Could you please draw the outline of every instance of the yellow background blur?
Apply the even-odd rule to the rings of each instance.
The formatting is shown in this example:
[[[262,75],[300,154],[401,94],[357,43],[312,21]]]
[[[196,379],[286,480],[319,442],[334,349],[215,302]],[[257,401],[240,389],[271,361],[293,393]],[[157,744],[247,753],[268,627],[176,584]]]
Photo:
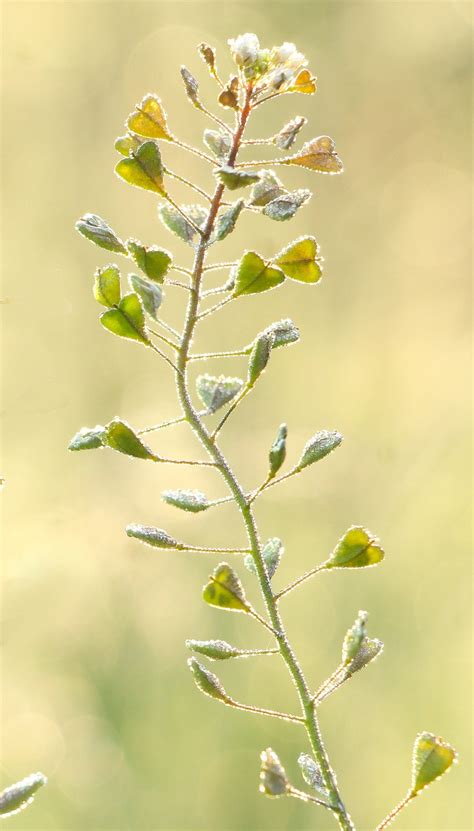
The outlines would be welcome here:
[[[469,607],[469,287],[469,147],[470,3],[448,2],[11,2],[3,5],[3,239],[3,460],[4,576],[2,785],[40,768],[51,780],[32,808],[9,821],[9,829],[68,831],[300,831],[335,827],[329,814],[291,799],[268,801],[257,794],[259,752],[269,745],[277,751],[296,785],[301,783],[295,758],[307,745],[298,728],[226,709],[197,693],[186,666],[185,638],[223,637],[244,647],[269,644],[253,621],[206,608],[199,595],[214,558],[153,552],[126,538],[122,528],[131,521],[155,524],[187,540],[220,545],[245,543],[240,519],[229,505],[192,518],[160,502],[164,487],[200,487],[213,497],[224,493],[214,473],[163,468],[107,452],[68,454],[66,444],[79,427],[121,416],[138,428],[178,414],[170,372],[147,350],[112,337],[101,328],[90,288],[94,268],[116,258],[84,241],[74,230],[74,221],[87,210],[103,215],[120,235],[170,247],[185,265],[191,252],[157,222],[155,197],[128,187],[114,176],[114,141],[134,104],[149,90],[162,96],[173,132],[199,146],[206,121],[185,99],[178,70],[183,62],[200,77],[204,99],[215,106],[215,90],[194,48],[203,39],[217,47],[222,73],[230,71],[226,38],[256,30],[265,46],[291,39],[307,55],[320,83],[316,97],[288,96],[255,114],[252,135],[269,135],[297,113],[310,117],[304,140],[326,132],[334,137],[347,169],[341,178],[288,170],[286,183],[314,189],[314,198],[290,225],[248,215],[215,256],[229,260],[252,246],[268,257],[301,233],[315,233],[326,259],[324,281],[315,289],[297,285],[238,302],[201,329],[196,349],[239,347],[272,321],[289,316],[301,327],[302,343],[273,355],[271,367],[223,436],[224,449],[249,488],[265,475],[268,448],[281,421],[288,422],[290,462],[317,428],[340,429],[346,438],[341,450],[299,478],[269,492],[257,506],[262,537],[281,536],[287,549],[276,583],[281,585],[322,560],[351,523],[364,524],[380,536],[388,554],[382,567],[358,574],[338,572],[315,580],[284,601],[284,619],[311,682],[319,684],[338,662],[342,637],[359,609],[370,610],[369,633],[385,641],[384,657],[323,704],[320,720],[343,793],[359,829],[371,829],[407,790],[412,744],[418,729],[439,733],[459,747],[462,764],[405,812],[397,829],[469,829]],[[278,659],[212,665],[235,699],[294,711],[296,697]],[[181,425],[152,438],[156,450],[189,458],[200,451],[190,433]],[[210,188],[207,165],[165,145],[165,163]],[[175,325],[181,320],[183,295],[169,288],[165,308]],[[246,365],[221,361],[212,369],[239,374]],[[252,575],[239,568],[252,599],[258,604]],[[176,188],[177,199],[189,201],[189,192]]]

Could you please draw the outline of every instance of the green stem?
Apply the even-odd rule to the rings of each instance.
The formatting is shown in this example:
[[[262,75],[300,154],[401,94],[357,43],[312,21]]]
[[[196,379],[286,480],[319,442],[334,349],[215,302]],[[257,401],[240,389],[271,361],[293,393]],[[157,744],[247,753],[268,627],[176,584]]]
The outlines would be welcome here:
[[[377,827],[374,831],[384,831],[393,821],[396,817],[409,803],[413,799],[418,795],[415,793],[409,792],[405,798],[393,809]]]
[[[338,807],[333,810],[342,831],[354,831],[354,826],[340,796],[335,776],[331,768],[321,735],[309,688],[301,668],[288,639],[271,586],[264,562],[256,523],[250,502],[218,445],[213,440],[195,408],[190,396],[187,374],[188,355],[199,314],[200,289],[202,280],[207,246],[222,199],[224,185],[220,182],[215,189],[208,216],[195,256],[193,272],[193,291],[189,298],[178,360],[178,371],[176,378],[178,395],[184,415],[211,458],[217,465],[232,494],[244,520],[248,539],[267,613],[274,632],[279,650],[296,687],[303,713],[302,717],[314,755],[320,767],[323,780],[333,801]],[[234,166],[251,108],[252,89],[249,85],[233,138],[232,146],[227,163],[230,167]]]

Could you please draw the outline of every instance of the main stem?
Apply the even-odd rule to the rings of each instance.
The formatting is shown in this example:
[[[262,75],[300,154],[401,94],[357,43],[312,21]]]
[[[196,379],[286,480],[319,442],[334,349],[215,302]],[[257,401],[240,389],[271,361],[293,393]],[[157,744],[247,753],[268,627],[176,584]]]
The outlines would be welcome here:
[[[337,783],[323,743],[310,691],[302,670],[288,639],[263,561],[257,527],[251,504],[218,445],[206,428],[192,402],[189,392],[187,373],[188,356],[198,315],[201,285],[207,248],[222,199],[224,184],[218,184],[211,201],[207,220],[196,252],[193,269],[192,284],[178,358],[178,370],[176,380],[179,399],[186,419],[204,446],[210,457],[218,467],[232,494],[243,518],[262,593],[269,618],[275,633],[278,648],[297,689],[302,709],[304,722],[314,755],[320,767],[324,782],[335,806],[334,814],[342,831],[354,831],[354,826],[340,796]],[[233,167],[239,150],[243,135],[251,110],[251,85],[246,90],[245,101],[237,121],[227,165]]]

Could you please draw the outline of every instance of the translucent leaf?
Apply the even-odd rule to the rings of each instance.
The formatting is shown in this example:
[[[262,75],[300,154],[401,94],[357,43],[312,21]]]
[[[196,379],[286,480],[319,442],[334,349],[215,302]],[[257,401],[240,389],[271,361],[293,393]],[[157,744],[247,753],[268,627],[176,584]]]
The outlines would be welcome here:
[[[286,445],[287,433],[288,433],[286,424],[282,424],[279,428],[278,433],[271,447],[269,454],[269,473],[271,477],[274,477],[284,463],[286,456]]]
[[[248,650],[243,650],[232,646],[226,642],[221,640],[210,640],[206,641],[188,640],[185,643],[186,647],[192,651],[203,655],[211,660],[226,660],[232,658],[244,656],[248,654]]]
[[[215,674],[212,673],[199,663],[196,658],[192,657],[187,662],[192,673],[197,686],[204,694],[221,701],[227,703],[229,699],[221,683]]]
[[[223,166],[217,170],[215,174],[228,189],[232,191],[248,186],[258,181],[260,177],[260,173],[251,172],[244,170],[240,170],[227,166]]]
[[[263,331],[273,336],[272,349],[297,342],[299,340],[300,334],[299,330],[290,319],[285,319],[272,324]]]
[[[110,309],[101,315],[100,320],[103,326],[110,331],[118,336],[138,341],[148,346],[149,341],[145,324],[144,312],[142,304],[136,293],[131,293],[124,296],[116,308]]]
[[[28,806],[33,800],[38,790],[46,784],[48,780],[42,773],[38,772],[30,775],[18,782],[8,787],[0,793],[0,816],[2,818],[16,814]]]
[[[295,215],[299,208],[307,202],[311,197],[312,193],[308,190],[301,189],[281,195],[264,206],[262,213],[266,216],[277,221],[283,221],[291,219]]]
[[[248,612],[250,607],[246,600],[242,585],[236,573],[228,563],[222,563],[217,566],[209,580],[203,591],[203,598],[209,604],[228,610],[240,612]]]
[[[368,612],[360,610],[353,625],[348,630],[344,638],[342,653],[342,662],[347,665],[357,654],[366,635],[366,625],[368,617]]]
[[[342,435],[336,431],[330,431],[324,430],[316,433],[305,445],[301,459],[296,468],[300,470],[318,461],[323,458],[340,445],[343,439]]]
[[[199,97],[198,99],[199,88],[198,81],[192,74],[185,66],[181,66],[180,72],[183,80],[186,92],[188,98],[195,106],[200,107]]]
[[[131,133],[125,135],[117,138],[114,145],[115,149],[123,156],[128,157],[131,152],[135,152],[140,146],[143,143],[144,139]]]
[[[101,425],[96,425],[95,427],[91,428],[84,427],[79,430],[70,441],[68,447],[69,451],[76,451],[94,449],[103,447],[103,440],[107,429]]]
[[[356,672],[364,668],[381,654],[383,650],[383,642],[378,639],[364,637],[357,653],[347,665],[346,670],[349,675],[352,675]]]
[[[163,293],[161,287],[146,279],[134,274],[130,274],[128,278],[131,288],[138,294],[142,301],[145,311],[150,315],[156,319],[157,312],[161,305],[163,297]]]
[[[198,395],[202,402],[207,408],[209,413],[213,413],[233,399],[240,391],[244,383],[241,379],[222,376],[217,377],[206,374],[199,376],[196,380],[196,387]]]
[[[113,265],[109,265],[97,269],[94,276],[94,280],[93,293],[96,300],[101,304],[109,308],[117,305],[120,301],[121,296],[120,279],[120,272],[117,266]]]
[[[164,171],[161,159],[160,151],[158,145],[155,141],[145,141],[136,151],[131,153],[130,157],[122,159],[116,166],[115,171],[119,177],[131,185],[145,189],[159,194],[163,196],[167,194],[163,182],[163,175]]]
[[[185,548],[184,544],[179,542],[165,531],[159,528],[132,523],[128,525],[125,530],[127,535],[153,547],[160,548],[181,550]]]
[[[268,748],[260,754],[261,761],[260,780],[259,791],[264,794],[270,797],[278,797],[287,794],[290,788],[288,779],[285,771],[278,757],[271,748]]]
[[[221,106],[238,110],[239,106],[238,102],[239,84],[239,80],[237,76],[233,76],[230,80],[226,87],[220,94],[218,98],[218,101]]]
[[[286,193],[286,190],[274,172],[270,170],[265,170],[261,172],[259,181],[254,186],[251,192],[249,204],[258,207],[264,206],[280,196]]]
[[[322,261],[319,255],[319,247],[314,237],[309,236],[299,238],[290,244],[281,251],[274,260],[275,264],[279,266],[287,277],[301,282],[310,283],[315,283],[320,279],[322,271],[321,266]]]
[[[217,131],[209,130],[204,130],[204,142],[211,152],[222,162],[228,158],[232,145],[232,135],[222,130]]]
[[[144,97],[140,103],[136,106],[135,111],[128,116],[127,122],[127,126],[130,131],[144,137],[155,139],[161,139],[173,141],[173,135],[169,132],[167,124],[166,114],[159,98],[155,95],[149,94]]]
[[[141,269],[148,278],[159,283],[162,283],[172,261],[172,255],[166,250],[156,246],[146,247],[136,240],[132,239],[128,239],[126,244],[129,251],[138,267]]]
[[[455,749],[441,738],[426,731],[417,735],[413,750],[412,773],[412,795],[417,794],[427,786],[443,775],[457,760],[457,755]]]
[[[215,72],[216,54],[215,49],[203,42],[198,47],[198,51],[200,55],[203,60],[207,65],[212,75],[215,76]]]
[[[380,562],[384,557],[384,552],[378,543],[377,538],[372,535],[369,531],[362,527],[353,526],[342,536],[327,562],[326,568],[352,568],[372,566]]]
[[[123,254],[127,254],[124,244],[106,222],[101,217],[87,212],[82,218],[77,221],[75,227],[78,232],[101,248]]]
[[[216,240],[221,241],[233,231],[238,218],[245,204],[244,199],[240,199],[234,203],[218,216],[216,228]]]
[[[297,165],[318,172],[330,174],[335,174],[343,172],[343,165],[341,160],[335,150],[335,143],[329,136],[320,136],[303,145],[302,149],[298,153],[293,156],[280,160],[280,164]]]
[[[304,781],[317,792],[319,796],[330,804],[331,800],[330,795],[325,785],[321,770],[317,762],[312,757],[302,752],[298,758],[298,762]]]
[[[273,336],[268,333],[262,332],[256,339],[252,348],[249,359],[248,374],[248,386],[252,387],[255,383],[268,364],[272,349],[272,342]]]
[[[162,498],[166,503],[186,511],[196,513],[206,510],[210,504],[205,494],[197,490],[167,490],[162,493]]]
[[[188,244],[192,245],[197,233],[195,229],[174,207],[168,205],[164,205],[159,208],[159,216],[164,225],[177,236]],[[203,225],[207,218],[207,212],[204,207],[197,205],[182,205],[181,208],[186,215],[199,227]]]
[[[280,539],[278,538],[270,538],[265,544],[262,550],[262,557],[264,561],[269,579],[272,579],[276,571],[284,553],[284,548]],[[252,573],[257,574],[257,570],[252,555],[249,554],[244,557],[244,563],[247,569]]]
[[[106,431],[103,440],[103,444],[126,455],[143,459],[156,461],[157,457],[141,440],[127,423],[119,419],[115,419],[106,426]]]
[[[313,94],[317,91],[316,78],[312,76],[308,69],[302,69],[298,74],[296,78],[288,90],[288,92],[295,92],[307,94]]]
[[[281,269],[272,266],[261,258],[258,254],[252,251],[247,251],[242,258],[235,272],[235,285],[233,293],[235,297],[243,295],[263,292],[273,288],[285,281],[285,275]]]
[[[297,116],[282,128],[273,138],[273,143],[282,150],[286,150],[290,148],[295,141],[298,134],[302,128],[307,122],[306,118],[299,116]]]

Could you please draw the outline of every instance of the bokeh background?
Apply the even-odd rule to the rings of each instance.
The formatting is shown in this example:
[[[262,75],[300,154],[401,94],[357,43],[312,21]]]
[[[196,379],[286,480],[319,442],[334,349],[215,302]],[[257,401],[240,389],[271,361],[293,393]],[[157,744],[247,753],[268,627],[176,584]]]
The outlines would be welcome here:
[[[297,757],[307,747],[298,728],[226,709],[197,693],[186,666],[185,638],[222,637],[244,646],[269,645],[257,626],[242,616],[221,614],[201,602],[201,587],[216,561],[211,557],[155,553],[126,538],[123,528],[130,521],[156,524],[183,538],[212,545],[244,544],[241,522],[231,506],[191,518],[159,501],[164,487],[202,487],[211,497],[224,494],[214,473],[150,465],[109,452],[67,454],[67,442],[79,427],[121,416],[138,428],[178,414],[171,374],[149,351],[103,331],[90,290],[94,268],[114,259],[74,234],[74,221],[87,210],[103,215],[120,234],[171,247],[184,265],[191,253],[157,222],[155,196],[130,188],[114,176],[114,143],[126,115],[147,91],[162,96],[173,132],[200,146],[206,121],[185,99],[178,70],[183,62],[200,77],[203,98],[215,108],[216,91],[194,48],[203,39],[217,47],[222,75],[230,71],[226,37],[255,30],[266,45],[294,39],[320,80],[316,97],[288,96],[254,115],[253,136],[269,135],[298,113],[311,119],[304,135],[332,134],[347,168],[342,178],[288,170],[286,183],[314,188],[314,198],[290,225],[246,215],[220,252],[229,260],[251,245],[268,257],[301,233],[315,233],[326,259],[324,280],[314,289],[293,285],[230,306],[199,332],[196,349],[239,347],[274,320],[289,316],[302,328],[301,344],[275,354],[269,371],[226,430],[222,445],[247,487],[259,482],[266,471],[267,450],[281,421],[288,422],[290,461],[317,428],[340,429],[346,438],[342,449],[303,476],[269,492],[257,506],[261,534],[281,537],[287,550],[276,583],[283,584],[323,559],[350,524],[364,524],[380,536],[388,555],[382,567],[357,574],[334,573],[304,586],[284,602],[284,618],[309,678],[317,686],[337,664],[343,635],[359,609],[370,609],[370,633],[386,642],[383,658],[339,691],[321,707],[322,728],[344,794],[359,829],[371,829],[407,790],[413,739],[420,729],[439,733],[459,747],[462,764],[397,820],[399,830],[471,829],[469,751],[470,566],[469,523],[469,226],[470,4],[461,2],[15,2],[3,5],[3,473],[8,483],[2,495],[4,542],[1,782],[5,785],[39,768],[51,781],[32,808],[9,821],[12,831],[274,831],[334,828],[330,815],[294,800],[266,800],[257,794],[259,751],[271,744],[298,785]],[[278,659],[222,664],[216,670],[232,695],[245,702],[294,710],[296,697]],[[188,457],[201,453],[190,433],[181,425],[153,438],[155,449]],[[206,164],[166,145],[165,163],[210,188]],[[175,325],[182,319],[183,294],[169,288],[164,309]],[[242,373],[246,364],[220,361],[212,370]],[[258,604],[252,576],[243,571],[248,594]],[[175,197],[189,201],[189,193],[176,187]]]

